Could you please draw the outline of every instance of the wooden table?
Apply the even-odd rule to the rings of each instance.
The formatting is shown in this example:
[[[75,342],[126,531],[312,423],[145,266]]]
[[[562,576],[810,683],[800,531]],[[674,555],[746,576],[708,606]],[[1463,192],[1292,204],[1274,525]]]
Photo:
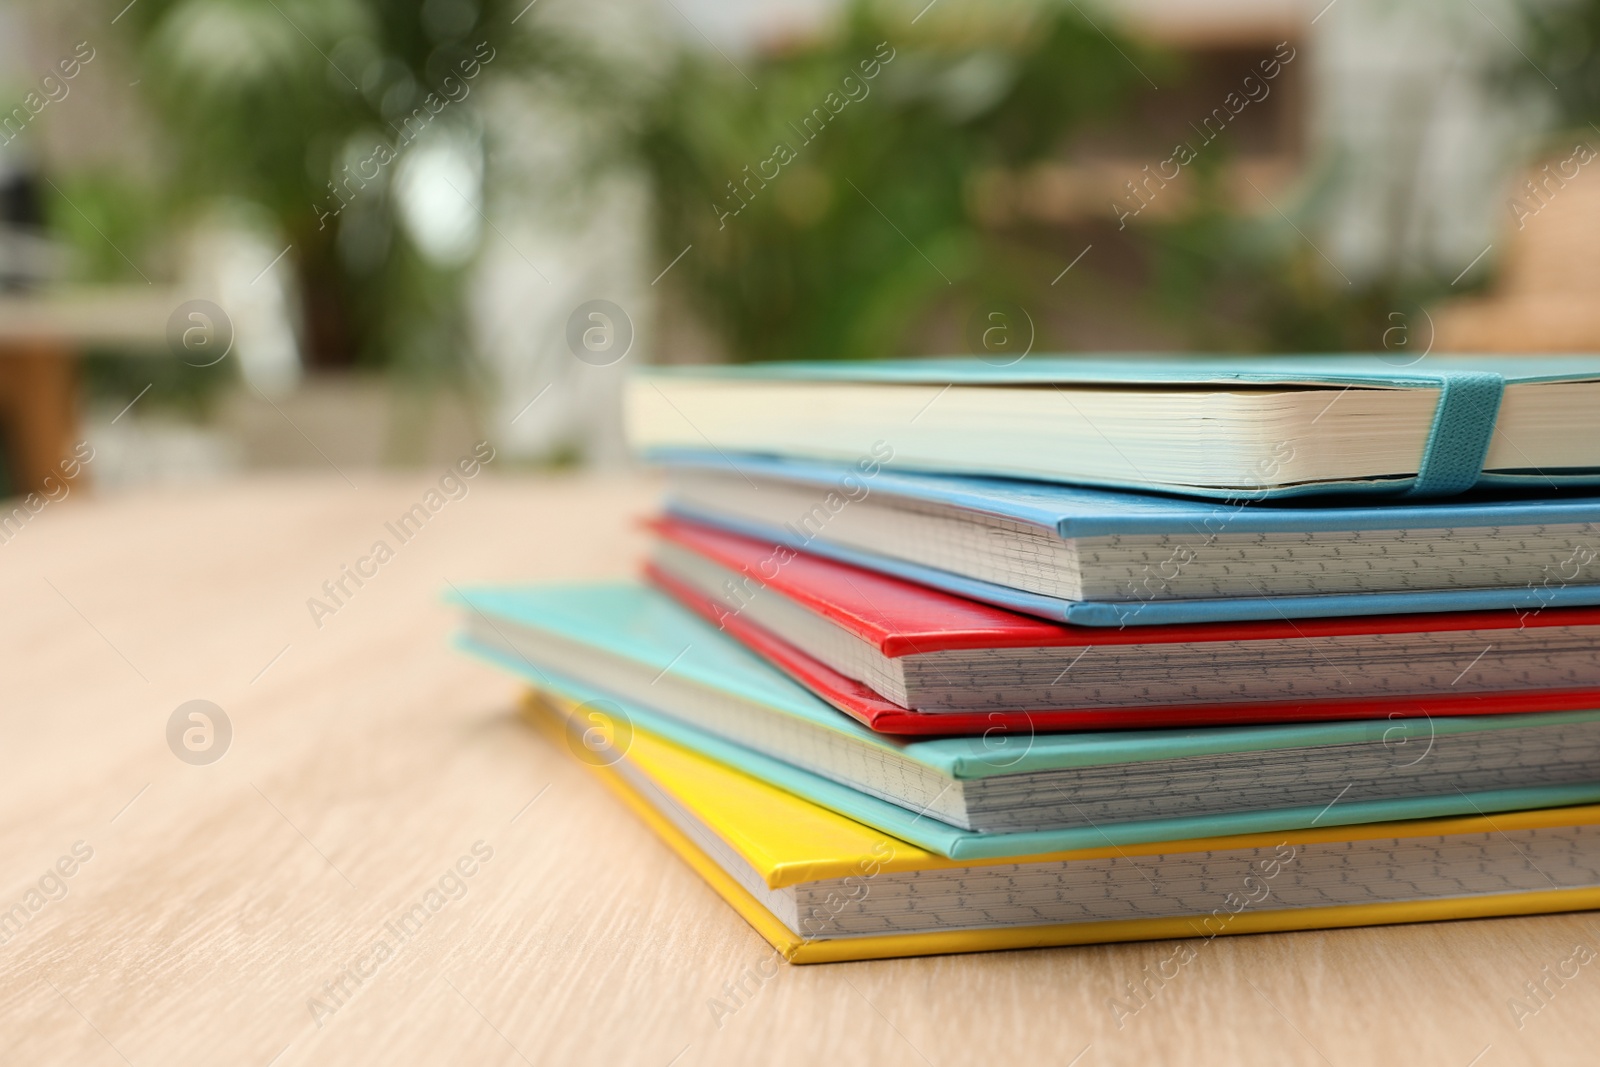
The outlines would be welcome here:
[[[577,1064],[1057,1064],[1199,1063],[1497,1065],[1594,1062],[1600,959],[1586,966],[1518,1031],[1506,1002],[1583,945],[1600,946],[1600,918],[1592,914],[1218,939],[1120,1030],[1106,1002],[1173,948],[1152,943],[780,969],[718,1026],[707,1003],[770,955],[765,943],[580,768],[517,721],[517,683],[448,648],[454,613],[439,598],[451,583],[624,575],[643,546],[631,519],[649,508],[655,487],[633,478],[479,478],[317,629],[305,604],[417,500],[432,480],[350,472],[357,490],[339,477],[259,480],[226,489],[93,499],[81,493],[50,507],[0,550],[0,645],[5,655],[4,745],[0,747],[0,919],[44,879],[50,896],[0,948],[0,1060],[26,1065]],[[493,855],[380,966],[327,991],[476,844]],[[227,755],[205,767],[179,761],[165,740],[169,716],[193,698],[216,702],[234,727]],[[44,877],[65,856],[71,878]]]

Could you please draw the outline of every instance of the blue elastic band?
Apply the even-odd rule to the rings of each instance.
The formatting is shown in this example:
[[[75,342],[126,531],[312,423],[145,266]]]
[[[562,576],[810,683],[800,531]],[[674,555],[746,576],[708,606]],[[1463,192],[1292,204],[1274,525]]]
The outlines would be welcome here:
[[[1404,496],[1431,497],[1454,495],[1471,488],[1479,479],[1492,440],[1504,385],[1502,377],[1494,372],[1448,372],[1441,377],[1440,396],[1416,480]]]

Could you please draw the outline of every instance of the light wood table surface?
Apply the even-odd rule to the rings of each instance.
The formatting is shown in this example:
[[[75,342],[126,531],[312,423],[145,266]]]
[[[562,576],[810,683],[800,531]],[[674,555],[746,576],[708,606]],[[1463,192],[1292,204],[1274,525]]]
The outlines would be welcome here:
[[[503,477],[488,471],[438,514],[333,615],[315,626],[305,603],[423,496],[432,479],[371,474],[255,480],[227,487],[96,498],[82,491],[49,507],[0,549],[4,743],[0,748],[0,917],[20,903],[29,920],[0,943],[0,1063],[36,1065],[585,1064],[886,1064],[1398,1064],[1455,1067],[1594,1062],[1600,1005],[1600,959],[1586,965],[1518,1030],[1507,1002],[1583,945],[1600,948],[1600,917],[1590,914],[1216,939],[1120,1029],[1107,1002],[1173,952],[1172,942],[781,968],[718,1025],[709,1002],[771,956],[766,944],[582,769],[517,720],[517,683],[449,648],[454,613],[439,597],[449,584],[626,575],[644,546],[633,519],[649,510],[657,487],[635,477]],[[169,716],[192,699],[215,701],[234,729],[226,756],[207,766],[180,762],[165,740]],[[389,927],[442,882],[452,896],[402,943]],[[368,973],[336,1001],[324,989],[352,965]],[[477,844],[481,856],[470,878],[443,878]],[[371,947],[380,937],[399,947],[376,968]],[[65,856],[71,878],[46,877]]]

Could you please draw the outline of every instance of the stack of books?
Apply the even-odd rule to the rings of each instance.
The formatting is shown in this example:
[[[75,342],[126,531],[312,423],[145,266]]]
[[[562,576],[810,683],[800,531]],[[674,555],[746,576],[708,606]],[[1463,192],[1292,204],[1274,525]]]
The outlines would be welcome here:
[[[529,681],[528,714],[591,767],[789,961],[803,962],[1560,911],[1600,907],[1600,496],[1584,495],[1600,478],[1600,358],[1442,359],[1400,369],[1373,357],[1215,359],[1034,359],[1006,368],[949,360],[654,371],[631,381],[627,423],[637,449],[669,472],[668,498],[641,581],[475,589],[462,594],[465,647]]]

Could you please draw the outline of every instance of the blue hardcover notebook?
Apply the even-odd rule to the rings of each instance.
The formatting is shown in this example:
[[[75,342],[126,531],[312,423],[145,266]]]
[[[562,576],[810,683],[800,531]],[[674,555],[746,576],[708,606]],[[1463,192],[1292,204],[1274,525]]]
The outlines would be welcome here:
[[[1054,734],[1011,733],[907,742],[878,735],[844,715],[665,597],[631,582],[466,591],[463,647],[579,705],[569,743],[590,763],[624,758],[632,723],[852,818],[949,857],[988,857],[1195,837],[1573,804],[1600,800],[1600,712],[1106,733]]]
[[[1094,627],[1500,609],[1527,611],[1600,603],[1600,498],[1456,498],[1446,503],[1396,501],[1340,508],[1291,502],[1230,503],[994,478],[904,472],[886,464],[844,465],[702,451],[661,453],[669,472],[669,512],[1033,615]]]
[[[703,448],[851,462],[892,456],[896,468],[968,473],[1243,499],[1335,492],[1450,497],[1478,485],[1594,484],[1600,477],[1600,424],[1589,414],[1600,408],[1600,356],[1434,356],[1402,368],[1378,356],[1181,357],[1133,354],[1113,357],[1035,357],[1001,368],[974,358],[656,369],[632,379],[626,397],[629,434],[639,450]]]

